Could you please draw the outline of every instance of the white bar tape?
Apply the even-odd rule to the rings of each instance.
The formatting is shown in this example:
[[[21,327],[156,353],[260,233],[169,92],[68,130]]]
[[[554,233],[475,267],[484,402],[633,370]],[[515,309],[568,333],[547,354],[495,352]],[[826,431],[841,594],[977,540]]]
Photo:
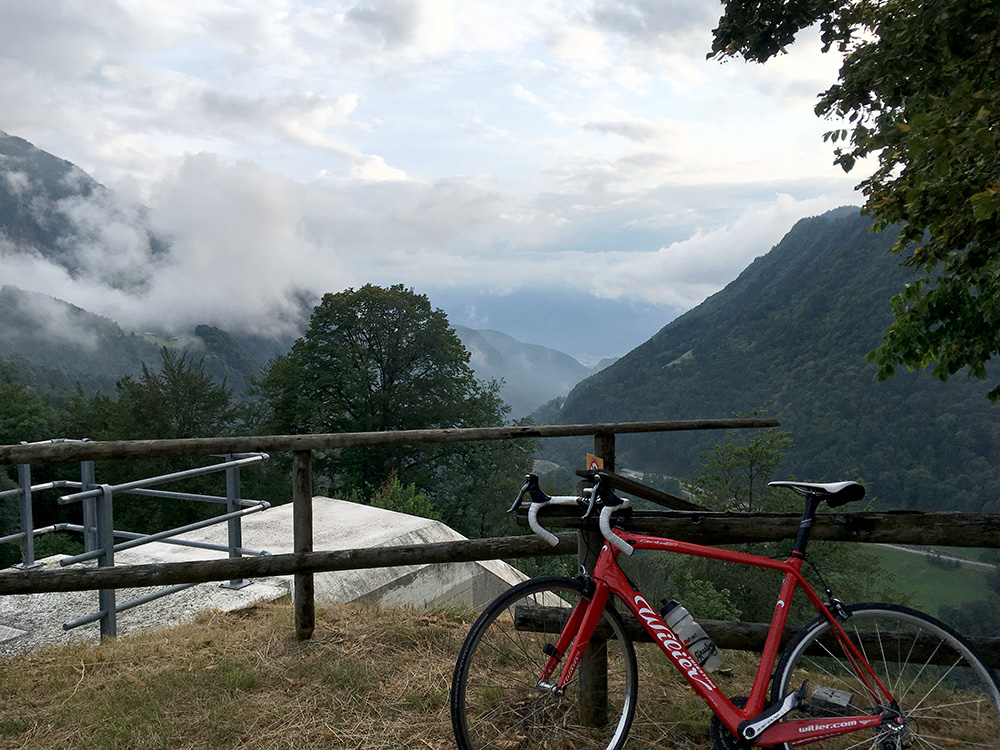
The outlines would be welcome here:
[[[603,507],[599,521],[601,531],[606,540],[625,554],[631,556],[634,552],[634,547],[626,542],[613,532],[610,526],[610,518],[615,511],[627,506],[622,505],[614,507]]]

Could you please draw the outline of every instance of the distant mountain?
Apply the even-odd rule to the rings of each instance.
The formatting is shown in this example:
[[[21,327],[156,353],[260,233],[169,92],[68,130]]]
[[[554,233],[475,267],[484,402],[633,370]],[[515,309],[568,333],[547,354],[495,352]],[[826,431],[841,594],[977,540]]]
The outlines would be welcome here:
[[[871,223],[850,207],[798,222],[775,248],[755,261],[725,289],[671,323],[612,366],[580,383],[566,398],[546,405],[534,415],[538,423],[577,423],[722,417],[766,406],[796,442],[780,470],[806,480],[861,478],[887,506],[1000,511],[1000,409],[984,397],[991,384],[968,379],[960,374],[944,384],[925,371],[898,374],[882,384],[874,381],[875,366],[865,361],[891,319],[888,301],[912,275],[888,249],[894,242],[894,232],[871,233]],[[724,436],[705,432],[619,438],[619,463],[676,476],[689,476],[698,465],[697,455]]]
[[[597,370],[585,366],[569,355],[546,347],[523,343],[499,331],[471,329],[463,326],[453,326],[457,334],[471,355],[470,363],[479,378],[485,380],[502,380],[501,395],[511,407],[511,416],[515,418],[526,416],[539,406],[556,397],[566,395],[577,383]]]
[[[74,279],[85,273],[96,276],[102,285],[118,289],[139,289],[147,282],[153,262],[167,251],[169,241],[149,227],[147,208],[123,200],[94,180],[77,166],[37,148],[25,140],[0,131],[0,257],[15,254],[40,256],[61,267]],[[150,261],[145,267],[133,265],[126,267],[113,261],[123,248],[122,243],[127,244],[132,252],[140,252]]]
[[[248,355],[227,333],[211,326],[198,326],[193,335],[182,337],[161,335],[155,332],[125,332],[113,321],[51,297],[3,285],[0,293],[0,377],[25,382],[59,391],[70,391],[78,385],[88,394],[98,391],[114,395],[116,381],[127,375],[140,375],[142,362],[157,370],[161,360],[160,347],[165,346],[187,353],[190,359],[203,361],[206,371],[220,381],[224,379],[237,394],[246,393],[250,378],[260,375],[261,364]]]
[[[73,278],[102,288],[141,292],[169,251],[169,240],[152,229],[146,207],[123,200],[70,162],[43,151],[22,139],[0,131],[0,264],[19,258],[43,258]],[[250,379],[259,375],[263,363],[292,344],[249,334],[238,337],[206,324],[191,332],[163,331],[125,332],[113,321],[45,295],[6,285],[0,291],[0,376],[62,391],[80,386],[87,392],[114,393],[116,381],[127,375],[139,375],[143,361],[154,368],[160,363],[160,346],[167,346],[202,360],[207,372],[232,387],[238,395],[246,392]]]

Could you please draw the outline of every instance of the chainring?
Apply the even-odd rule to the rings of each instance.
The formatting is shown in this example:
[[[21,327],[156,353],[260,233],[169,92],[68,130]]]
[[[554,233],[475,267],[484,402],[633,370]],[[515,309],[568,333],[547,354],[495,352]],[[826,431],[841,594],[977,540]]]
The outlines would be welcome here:
[[[746,750],[750,746],[742,740],[731,733],[716,716],[713,715],[710,726],[710,732],[713,745],[713,750]],[[746,707],[747,697],[735,697],[730,700],[736,708],[741,708]]]

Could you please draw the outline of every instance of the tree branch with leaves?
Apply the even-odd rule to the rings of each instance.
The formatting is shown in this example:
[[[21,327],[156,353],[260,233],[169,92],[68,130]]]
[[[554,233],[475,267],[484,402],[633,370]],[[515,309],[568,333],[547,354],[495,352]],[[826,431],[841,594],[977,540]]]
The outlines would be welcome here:
[[[858,187],[867,199],[862,211],[874,219],[876,230],[892,228],[899,233],[894,249],[915,272],[914,280],[890,301],[895,319],[869,358],[877,362],[879,379],[891,377],[898,367],[929,367],[942,381],[967,367],[970,377],[987,378],[987,363],[1000,353],[1000,4],[993,0],[724,0],[724,14],[715,30],[711,56],[720,59],[738,56],[760,64],[784,52],[802,30],[818,24],[825,52],[835,48],[845,56],[837,82],[821,95],[815,113],[842,124],[825,135],[835,146],[834,161],[850,173],[862,158],[875,158],[877,167]],[[993,401],[1000,399],[999,385],[988,394]]]

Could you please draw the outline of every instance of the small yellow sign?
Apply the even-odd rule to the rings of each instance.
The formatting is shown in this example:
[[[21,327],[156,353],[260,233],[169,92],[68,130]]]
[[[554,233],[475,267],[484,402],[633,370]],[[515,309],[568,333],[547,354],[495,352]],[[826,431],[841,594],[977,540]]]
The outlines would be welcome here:
[[[602,458],[588,453],[586,456],[587,470],[594,471],[603,470],[604,466],[604,463]]]

